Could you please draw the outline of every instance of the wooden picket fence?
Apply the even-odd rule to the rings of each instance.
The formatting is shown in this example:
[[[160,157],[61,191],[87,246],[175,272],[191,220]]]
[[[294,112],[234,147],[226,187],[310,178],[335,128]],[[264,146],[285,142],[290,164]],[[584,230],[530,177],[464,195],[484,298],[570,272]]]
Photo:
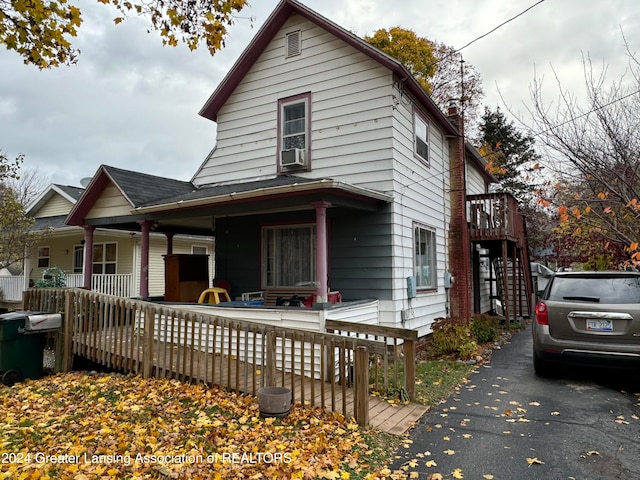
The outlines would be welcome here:
[[[74,356],[80,356],[108,368],[145,377],[174,378],[191,382],[199,382],[253,395],[263,387],[281,386],[290,388],[295,402],[328,409],[356,419],[360,425],[369,425],[370,390],[378,389],[382,377],[386,387],[390,381],[401,384],[412,400],[415,384],[414,331],[335,322],[326,326],[336,333],[294,329],[191,311],[185,306],[168,305],[106,295],[73,288],[60,289],[30,289],[24,292],[23,305],[27,311],[64,312],[61,355],[61,370],[70,372]],[[403,379],[391,378],[390,362],[395,362],[398,339],[403,343]],[[380,377],[378,368],[385,373]]]

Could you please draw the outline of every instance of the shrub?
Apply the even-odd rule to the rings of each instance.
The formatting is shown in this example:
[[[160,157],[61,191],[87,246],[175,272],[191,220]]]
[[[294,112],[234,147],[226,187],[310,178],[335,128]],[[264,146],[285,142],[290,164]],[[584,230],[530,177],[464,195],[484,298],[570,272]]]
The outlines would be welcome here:
[[[463,359],[471,357],[475,351],[477,346],[472,337],[471,330],[465,321],[457,319],[446,318],[439,318],[434,321],[432,327],[433,331],[432,336],[432,345],[433,353],[438,356],[443,355],[456,355]]]
[[[486,315],[481,315],[473,318],[470,326],[472,334],[476,341],[480,343],[493,342],[498,338],[499,330],[499,318]]]
[[[53,288],[51,287],[60,288],[66,286],[66,275],[65,271],[58,267],[54,266],[44,270],[43,275],[43,279],[36,282],[35,286],[39,288]]]

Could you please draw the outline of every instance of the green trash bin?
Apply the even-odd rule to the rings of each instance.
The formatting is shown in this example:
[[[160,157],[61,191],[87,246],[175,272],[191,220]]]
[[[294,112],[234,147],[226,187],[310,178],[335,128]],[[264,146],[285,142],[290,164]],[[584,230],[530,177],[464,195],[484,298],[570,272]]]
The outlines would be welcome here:
[[[43,332],[31,333],[25,331],[25,324],[31,312],[17,311],[0,315],[0,371],[2,383],[10,386],[17,382],[27,378],[34,379],[43,377],[43,357],[46,339]]]

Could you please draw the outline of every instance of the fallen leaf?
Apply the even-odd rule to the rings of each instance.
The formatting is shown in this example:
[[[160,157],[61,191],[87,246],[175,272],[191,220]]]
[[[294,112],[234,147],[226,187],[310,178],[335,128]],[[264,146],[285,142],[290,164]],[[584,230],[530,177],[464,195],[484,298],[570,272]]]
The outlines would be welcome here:
[[[487,480],[493,480],[494,478],[494,476],[490,474],[487,474],[483,475],[483,478]]]
[[[442,452],[448,455],[454,455],[456,451],[449,449]]]
[[[425,465],[426,466],[430,468],[438,466],[437,465],[437,464],[434,460],[430,460],[426,462]]]
[[[452,477],[458,479],[463,479],[464,477],[461,469],[457,468],[452,472]]]
[[[541,461],[537,458],[526,458],[527,462],[529,465],[530,466],[535,464],[540,465],[545,463]]]

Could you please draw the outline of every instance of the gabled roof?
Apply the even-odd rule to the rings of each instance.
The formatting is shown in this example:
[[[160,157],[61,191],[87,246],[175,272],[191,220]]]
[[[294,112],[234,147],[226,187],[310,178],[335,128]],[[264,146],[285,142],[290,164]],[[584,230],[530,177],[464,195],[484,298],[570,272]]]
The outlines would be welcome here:
[[[387,68],[395,74],[404,82],[406,87],[431,115],[437,119],[447,134],[457,135],[458,131],[405,67],[398,61],[370,44],[361,38],[329,20],[295,0],[282,0],[260,29],[254,38],[199,112],[201,116],[216,122],[218,112],[253,65],[277,33],[292,14],[296,13],[342,40]]]
[[[67,186],[56,184],[50,184],[37,198],[33,200],[27,209],[27,216],[33,216],[33,212],[36,212],[40,209],[56,195],[59,195],[68,201],[74,206],[84,191],[83,188],[72,186]]]
[[[184,195],[197,189],[191,182],[183,181],[131,171],[105,165],[101,165],[89,184],[81,198],[75,205],[67,218],[67,225],[83,225],[82,221],[107,186],[112,183],[134,209],[161,198],[169,198]]]

